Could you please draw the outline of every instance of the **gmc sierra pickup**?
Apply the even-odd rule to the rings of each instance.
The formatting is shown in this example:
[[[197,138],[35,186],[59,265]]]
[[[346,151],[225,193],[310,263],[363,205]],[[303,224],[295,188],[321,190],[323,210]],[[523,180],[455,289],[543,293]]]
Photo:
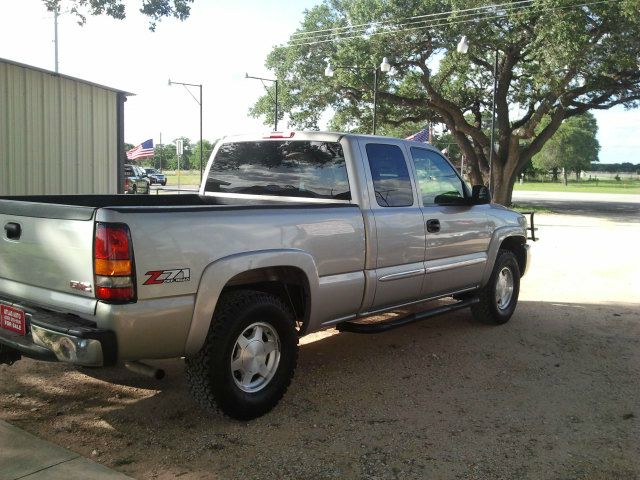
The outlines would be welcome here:
[[[508,321],[517,306],[520,280],[530,262],[526,219],[521,215],[491,202],[485,186],[468,187],[448,161],[431,145],[386,137],[317,132],[296,132],[255,137],[229,137],[218,143],[208,163],[199,194],[148,196],[105,195],[0,197],[0,363],[12,363],[22,356],[92,367],[108,366],[145,359],[185,357],[187,380],[196,399],[205,407],[217,407],[232,418],[250,419],[268,412],[282,398],[294,374],[299,336],[330,327],[349,332],[375,333],[438,313],[469,307],[475,318],[484,323],[501,324]],[[415,303],[451,296],[452,300],[419,314],[381,323],[364,322],[360,319]]]

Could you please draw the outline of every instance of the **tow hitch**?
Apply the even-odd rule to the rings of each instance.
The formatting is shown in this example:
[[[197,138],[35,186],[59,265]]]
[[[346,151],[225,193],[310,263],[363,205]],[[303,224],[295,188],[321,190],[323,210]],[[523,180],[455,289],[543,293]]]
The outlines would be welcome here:
[[[11,348],[4,346],[0,343],[0,365],[4,364],[11,365],[22,358],[19,352]]]

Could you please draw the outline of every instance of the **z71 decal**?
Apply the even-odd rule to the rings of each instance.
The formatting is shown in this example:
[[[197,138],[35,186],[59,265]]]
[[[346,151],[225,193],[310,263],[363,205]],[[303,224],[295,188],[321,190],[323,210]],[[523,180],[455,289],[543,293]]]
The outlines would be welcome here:
[[[154,285],[185,282],[190,281],[190,269],[186,268],[187,269],[177,269],[153,271],[146,272],[146,275],[150,277],[144,282],[144,285]]]

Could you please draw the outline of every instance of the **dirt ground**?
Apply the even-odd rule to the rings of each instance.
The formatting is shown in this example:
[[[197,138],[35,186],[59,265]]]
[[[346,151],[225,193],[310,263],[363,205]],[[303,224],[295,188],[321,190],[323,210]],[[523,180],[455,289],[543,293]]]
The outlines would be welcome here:
[[[155,382],[124,370],[76,370],[67,366],[22,360],[12,367],[0,366],[0,418],[136,478],[228,479],[423,478],[452,479],[633,479],[640,478],[640,261],[640,218],[623,216],[612,219],[565,215],[540,215],[540,241],[535,244],[533,269],[523,280],[520,305],[510,323],[491,328],[473,322],[468,311],[459,311],[383,334],[368,336],[328,331],[303,339],[296,376],[287,395],[273,412],[249,424],[201,412],[187,394],[181,360],[153,362],[167,370],[167,379]]]

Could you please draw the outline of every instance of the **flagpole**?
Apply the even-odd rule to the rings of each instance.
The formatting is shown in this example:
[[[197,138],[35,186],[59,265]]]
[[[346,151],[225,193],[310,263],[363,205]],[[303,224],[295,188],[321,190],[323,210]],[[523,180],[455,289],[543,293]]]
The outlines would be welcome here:
[[[161,173],[162,171],[162,156],[163,152],[162,145],[162,134],[160,131],[159,138],[159,145],[161,149],[160,152],[160,156],[159,160],[160,164],[159,169]]]

